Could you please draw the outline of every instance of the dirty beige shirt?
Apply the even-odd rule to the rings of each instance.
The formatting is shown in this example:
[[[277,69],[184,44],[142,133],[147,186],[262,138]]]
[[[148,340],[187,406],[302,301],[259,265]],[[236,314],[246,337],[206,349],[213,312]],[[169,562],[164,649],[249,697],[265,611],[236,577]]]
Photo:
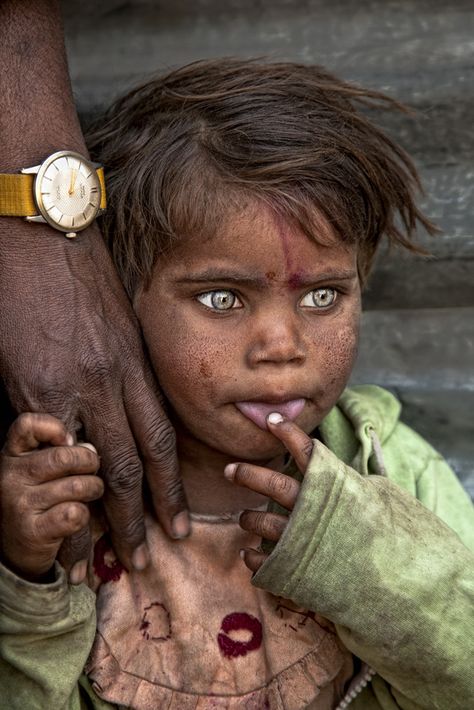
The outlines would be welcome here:
[[[241,547],[258,546],[261,540],[239,528],[236,516],[225,518],[193,516],[193,535],[177,543],[168,539],[154,520],[147,518],[147,536],[152,554],[152,564],[145,572],[128,574],[114,557],[106,534],[98,539],[94,551],[92,586],[97,586],[98,631],[86,670],[97,694],[106,701],[138,710],[198,710],[245,708],[277,710],[328,709],[335,707],[344,694],[344,687],[353,674],[352,656],[341,644],[331,623],[319,616],[251,585],[251,573],[239,557]]]

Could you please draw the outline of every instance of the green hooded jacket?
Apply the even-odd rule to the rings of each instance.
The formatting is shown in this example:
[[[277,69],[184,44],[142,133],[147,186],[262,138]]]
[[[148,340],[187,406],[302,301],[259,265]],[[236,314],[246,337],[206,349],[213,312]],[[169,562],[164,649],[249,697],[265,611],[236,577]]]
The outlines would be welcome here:
[[[346,390],[337,404],[322,423],[296,506],[285,531],[252,583],[331,619],[345,646],[363,662],[361,674],[351,684],[347,695],[338,707],[353,710],[466,710],[474,705],[474,555],[474,511],[470,501],[447,464],[423,439],[399,421],[400,405],[391,394],[375,386],[361,386]],[[11,710],[103,710],[112,706],[97,697],[82,672],[95,634],[95,595],[84,585],[70,587],[59,564],[55,583],[39,586],[20,579],[4,567],[0,569],[0,705]]]
[[[444,459],[423,439],[399,421],[400,403],[388,392],[376,386],[361,386],[346,390],[319,428],[321,441],[316,441],[300,493],[286,530],[267,561],[254,576],[253,584],[314,610],[332,621],[345,646],[377,672],[365,688],[356,688],[348,696],[351,710],[416,710],[465,710],[474,707],[474,511],[470,500]]]

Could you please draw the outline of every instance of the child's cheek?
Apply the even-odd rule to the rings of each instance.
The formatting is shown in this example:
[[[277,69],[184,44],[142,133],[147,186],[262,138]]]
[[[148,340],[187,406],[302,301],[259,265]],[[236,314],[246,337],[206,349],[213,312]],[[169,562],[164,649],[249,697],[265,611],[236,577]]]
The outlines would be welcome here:
[[[336,328],[329,329],[326,333],[320,334],[318,340],[314,343],[318,362],[316,369],[321,383],[324,383],[322,409],[328,411],[335,403],[346,386],[351,374],[357,354],[359,329],[359,317],[354,317],[349,324]]]
[[[168,399],[179,408],[179,402],[192,402],[199,408],[205,408],[207,402],[215,396],[224,383],[232,378],[232,359],[236,353],[231,343],[227,343],[224,338],[217,338],[215,332],[209,334],[201,327],[194,327],[182,309],[170,310],[166,318],[154,320],[153,328],[147,328],[145,322],[143,328],[153,367],[160,383]]]

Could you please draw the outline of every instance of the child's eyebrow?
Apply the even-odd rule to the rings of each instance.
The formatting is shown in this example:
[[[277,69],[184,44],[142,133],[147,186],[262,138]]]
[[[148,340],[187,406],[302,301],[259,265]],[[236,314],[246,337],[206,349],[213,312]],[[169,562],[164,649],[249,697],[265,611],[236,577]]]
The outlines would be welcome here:
[[[225,282],[242,283],[262,287],[267,283],[267,279],[259,273],[232,271],[228,269],[210,268],[204,271],[188,274],[183,278],[177,280],[177,283],[209,283],[227,281]]]
[[[241,272],[218,268],[210,268],[203,271],[188,274],[184,277],[177,280],[177,283],[212,283],[227,282],[239,284],[240,283],[262,288],[266,286],[270,282],[276,280],[276,276],[273,272],[263,275],[259,272]],[[290,275],[286,281],[290,286],[297,287],[303,287],[327,281],[336,281],[353,280],[357,278],[357,271],[353,270],[338,270],[334,269],[319,273],[311,274],[304,272],[299,272]]]

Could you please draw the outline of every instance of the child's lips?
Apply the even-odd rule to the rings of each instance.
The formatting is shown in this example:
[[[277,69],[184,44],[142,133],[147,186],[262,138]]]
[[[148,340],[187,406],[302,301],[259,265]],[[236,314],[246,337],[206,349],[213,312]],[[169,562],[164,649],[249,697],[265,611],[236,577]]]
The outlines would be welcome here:
[[[267,430],[266,419],[269,414],[273,412],[278,412],[284,417],[291,420],[295,420],[303,410],[305,405],[305,398],[299,398],[276,403],[248,401],[244,402],[235,402],[236,408],[245,416],[263,430]]]

